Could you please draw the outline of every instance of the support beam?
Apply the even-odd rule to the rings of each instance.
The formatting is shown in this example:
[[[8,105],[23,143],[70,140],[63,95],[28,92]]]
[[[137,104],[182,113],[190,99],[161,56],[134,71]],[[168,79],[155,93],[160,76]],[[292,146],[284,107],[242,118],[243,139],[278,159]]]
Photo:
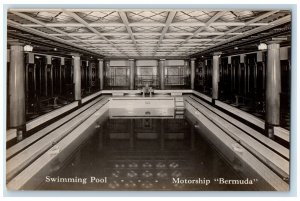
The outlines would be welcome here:
[[[211,24],[211,26],[266,26],[270,24],[268,23],[253,23],[246,25],[246,23],[244,22],[216,22]],[[179,27],[206,27],[206,24],[202,22],[175,22],[170,24],[171,28],[172,26]],[[134,23],[128,23],[129,28],[130,27],[166,27],[166,24],[157,22],[158,23],[155,23],[133,22]],[[45,23],[47,27],[84,27],[84,25],[80,23]],[[94,27],[122,27],[127,26],[122,23],[89,23],[89,26]],[[42,27],[42,25],[36,24],[25,24],[21,26],[28,27]],[[23,12],[21,11],[12,11],[15,12]]]
[[[169,33],[165,33],[164,36],[189,36],[183,43],[188,41],[190,38],[198,36],[211,36],[215,35],[219,36],[230,35],[234,35],[234,36],[238,35],[240,36],[244,34],[241,32],[228,33],[226,32],[204,32],[198,33],[200,32],[195,33],[185,32],[171,32]],[[155,32],[139,32],[135,33],[132,33],[132,36],[162,36],[161,33]],[[101,33],[101,35],[102,37],[107,36],[130,36],[130,33],[110,32],[104,32],[106,33]],[[69,33],[68,36],[99,36],[100,32],[98,35],[95,31],[94,33]],[[55,36],[62,36],[67,35],[64,33],[53,33],[48,35]],[[200,31],[204,30],[203,28],[199,28],[201,29],[197,29]],[[90,28],[93,29],[95,28]]]
[[[60,43],[70,46],[73,48],[79,49],[80,51],[85,52],[89,54],[94,54],[99,55],[99,52],[91,50],[87,50],[87,49],[73,43],[69,40],[67,41],[58,37],[50,36],[51,35],[44,33],[46,32],[39,31],[35,29],[28,27],[22,27],[22,24],[18,23],[8,19],[7,21],[7,25],[16,29],[20,30],[33,34],[43,37],[47,39],[49,39],[57,42]],[[78,40],[72,40],[73,42]]]
[[[168,15],[168,17],[166,21],[165,27],[163,29],[161,34],[157,45],[154,51],[153,56],[155,55],[158,49],[168,30],[170,25],[172,22],[176,14],[176,11],[170,11]]]
[[[9,100],[8,102],[9,106],[9,128],[18,128],[17,135],[22,135],[24,126],[26,122],[25,115],[25,75],[24,77],[25,72],[24,59],[23,44],[18,42],[12,42],[10,45],[10,55],[9,78],[9,87],[8,92],[9,92],[8,96]]]
[[[126,27],[127,31],[131,38],[133,43],[134,43],[136,50],[137,51],[139,55],[141,55],[139,49],[137,45],[137,43],[133,34],[133,32],[131,28],[130,26],[129,28],[129,23],[126,13],[123,11],[119,11],[118,13]]]
[[[240,38],[253,34],[278,26],[291,21],[291,15],[288,15],[286,16],[274,21],[268,25],[266,26],[261,26],[250,30],[243,33],[243,35],[233,36],[222,42],[217,43],[213,46],[212,47],[208,47],[200,51],[199,53],[202,52],[206,51],[208,49],[212,48],[217,47],[226,43],[228,43],[232,41],[234,41]],[[225,32],[225,35],[229,35],[228,34],[238,30],[253,23],[268,17],[280,11],[277,10],[275,11],[271,11],[257,17],[245,23],[245,25],[236,27]],[[213,38],[212,40],[215,41],[223,36],[220,35]],[[205,44],[207,43],[202,43]]]
[[[103,90],[104,86],[104,72],[103,59],[99,59],[98,62],[98,77],[100,84],[99,82],[100,90]]]
[[[67,33],[59,29],[53,27],[49,27],[43,22],[32,17],[22,13],[16,12],[10,12],[22,18],[30,21],[36,23],[36,24],[41,26],[42,27],[46,28],[54,32],[58,32],[56,33],[62,34],[62,36],[67,36],[75,40],[75,42],[81,42],[90,46],[94,46],[92,45],[94,44],[88,43],[78,38],[71,36],[70,33]]]
[[[130,90],[134,90],[134,85],[135,71],[135,63],[134,59],[129,59],[130,73]]]
[[[165,89],[165,85],[164,81],[165,77],[165,59],[160,59],[159,62],[160,78],[160,89],[163,90]]]
[[[193,58],[191,60],[191,75],[190,73],[191,77],[190,75],[191,79],[191,89],[193,90],[194,89],[195,75],[195,60],[197,59]]]
[[[173,52],[175,51],[181,46],[185,43],[186,43],[192,38],[196,36],[205,29],[205,27],[201,27],[195,31],[192,35],[187,37],[185,40],[185,41],[182,42],[171,51],[166,55],[170,55]],[[209,19],[205,24],[206,27],[211,26],[211,24],[226,13],[226,11],[221,11],[219,12]]]
[[[87,28],[91,31],[98,36],[102,38],[107,42],[110,44],[112,44],[110,45],[121,53],[127,56],[128,56],[125,52],[117,47],[116,46],[116,45],[109,40],[102,34],[97,30],[89,25],[88,23],[75,13],[69,11],[65,9],[63,9],[63,12],[67,14],[68,15],[73,18],[80,23],[82,23]]]
[[[73,55],[74,65],[74,87],[75,85],[74,90],[74,96],[75,100],[81,101],[81,71],[80,56],[79,54],[75,54]]]
[[[274,137],[274,126],[278,126],[280,123],[280,104],[281,82],[281,76],[280,53],[280,44],[276,43],[270,43],[268,46],[268,50],[266,74],[266,130],[267,134],[270,138]]]
[[[220,57],[221,53],[219,52],[215,52],[217,53],[214,53],[213,57],[213,61],[212,78],[212,96],[213,102],[213,104],[215,99],[216,101],[219,97],[218,98],[219,92],[219,73]]]

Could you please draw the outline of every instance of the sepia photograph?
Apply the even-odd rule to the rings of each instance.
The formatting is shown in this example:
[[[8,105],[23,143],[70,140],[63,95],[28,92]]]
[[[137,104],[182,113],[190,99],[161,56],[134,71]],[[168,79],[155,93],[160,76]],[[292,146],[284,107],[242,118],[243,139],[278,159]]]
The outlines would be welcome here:
[[[291,99],[292,90],[291,73],[296,64],[292,62],[294,33],[292,23],[293,9],[262,9],[226,7],[204,8],[199,7],[165,8],[105,8],[88,6],[81,8],[69,4],[67,8],[26,6],[6,9],[5,20],[7,24],[5,36],[6,60],[6,109],[5,187],[9,192],[20,191],[211,191],[244,191],[290,192],[290,161],[295,160],[290,153],[291,137]]]

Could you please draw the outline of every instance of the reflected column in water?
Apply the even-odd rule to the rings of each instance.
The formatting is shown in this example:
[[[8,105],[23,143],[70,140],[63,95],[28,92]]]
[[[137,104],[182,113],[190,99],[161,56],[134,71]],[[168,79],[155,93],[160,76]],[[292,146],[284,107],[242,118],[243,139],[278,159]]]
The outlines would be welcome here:
[[[130,137],[129,135],[130,139],[130,149],[132,149],[133,151],[134,147],[134,135],[135,137],[134,128],[135,128],[134,125],[135,122],[134,119],[130,119]]]
[[[164,137],[165,133],[164,135],[164,119],[161,119],[160,122],[161,126],[160,124],[160,148],[163,152],[165,146]]]
[[[104,133],[103,124],[102,126],[99,122],[97,125],[97,126],[99,130],[98,135],[98,149],[96,149],[100,152],[103,148],[103,141],[104,135],[103,131]]]
[[[195,128],[193,127],[191,127],[190,132],[190,141],[191,151],[194,151],[195,149]]]

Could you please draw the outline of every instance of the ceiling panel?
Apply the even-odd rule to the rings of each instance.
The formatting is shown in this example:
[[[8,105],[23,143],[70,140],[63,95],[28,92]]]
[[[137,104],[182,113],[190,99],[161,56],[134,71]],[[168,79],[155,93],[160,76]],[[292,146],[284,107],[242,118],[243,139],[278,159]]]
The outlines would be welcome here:
[[[133,10],[77,9],[31,9],[25,9],[13,9],[8,12],[8,26],[17,29],[31,33],[47,35],[49,39],[64,40],[65,44],[78,46],[84,49],[91,49],[97,52],[101,52],[105,56],[109,56],[116,51],[124,57],[140,56],[147,53],[152,56],[167,55],[175,56],[190,55],[217,45],[223,44],[227,41],[237,40],[245,34],[257,32],[275,27],[291,20],[291,13],[285,10],[269,11],[233,10],[220,11],[212,10],[162,10],[157,10],[145,9]],[[114,52],[108,51],[110,48]]]

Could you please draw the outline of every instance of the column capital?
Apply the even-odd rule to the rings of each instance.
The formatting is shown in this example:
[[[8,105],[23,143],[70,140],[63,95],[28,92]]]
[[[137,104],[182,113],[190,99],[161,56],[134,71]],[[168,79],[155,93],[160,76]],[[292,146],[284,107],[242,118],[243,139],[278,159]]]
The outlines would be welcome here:
[[[134,61],[136,59],[131,59],[133,58],[127,60],[131,61]]]
[[[158,59],[161,61],[165,61],[167,59]]]
[[[192,58],[189,60],[194,61],[196,60],[196,58]]]
[[[26,45],[18,40],[9,40],[8,43],[10,46],[24,46]]]
[[[9,42],[10,46],[10,50],[13,51],[24,51],[24,46],[25,44],[18,41],[18,40],[14,40]]]
[[[267,45],[272,44],[279,44],[283,42],[288,40],[288,38],[286,37],[275,37],[271,39],[271,40],[266,42],[266,44],[269,44]]]
[[[71,53],[73,59],[75,57],[80,57],[82,55],[78,53]]]
[[[97,60],[100,62],[101,61],[102,62],[105,60],[101,58]]]
[[[214,51],[213,56],[219,56],[223,53],[221,52],[215,52]]]
[[[273,41],[275,42],[266,43],[268,44],[267,49],[279,49],[280,47],[280,43]]]

